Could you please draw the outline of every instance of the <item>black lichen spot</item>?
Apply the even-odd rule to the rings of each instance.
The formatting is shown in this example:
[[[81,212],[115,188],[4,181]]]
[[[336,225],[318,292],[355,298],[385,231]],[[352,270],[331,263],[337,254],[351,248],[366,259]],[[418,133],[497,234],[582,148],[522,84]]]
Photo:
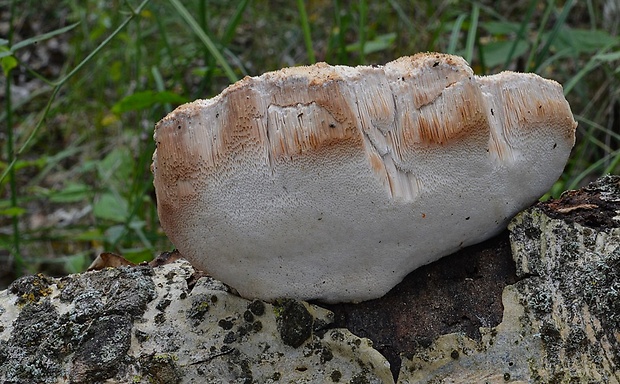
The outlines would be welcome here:
[[[20,313],[14,324],[14,328],[11,337],[11,343],[22,348],[28,353],[34,353],[53,327],[58,317],[58,313],[48,300],[46,300],[38,304],[32,304],[26,305]]]
[[[317,342],[308,343],[304,347],[304,351],[303,353],[305,357],[309,357],[313,355],[319,356],[320,363],[325,364],[333,359],[333,353],[328,347],[317,341]]]
[[[113,377],[118,371],[126,357],[127,352],[130,346],[132,321],[126,316],[113,315],[100,318],[93,324],[77,349],[73,357],[69,372],[70,382],[77,383],[103,381]]]
[[[224,337],[223,342],[226,344],[230,344],[236,341],[237,340],[237,336],[234,331],[229,331]]]
[[[252,325],[252,330],[255,332],[260,332],[262,330],[263,326],[261,321],[255,321]]]
[[[155,316],[154,321],[155,324],[160,325],[166,322],[166,317],[164,313],[160,313]]]
[[[246,310],[243,315],[244,320],[247,322],[253,322],[254,320],[254,316],[250,310]]]
[[[121,271],[117,279],[109,281],[109,284],[107,304],[105,310],[107,314],[130,315],[134,319],[141,317],[146,310],[147,303],[156,298],[155,285],[151,277],[154,274],[152,268],[148,266],[137,266],[135,267],[125,267],[117,268]]]
[[[275,305],[277,316],[277,327],[284,344],[297,348],[303,344],[312,334],[313,318],[306,308],[301,302],[295,300],[286,299],[278,301]]]
[[[342,377],[342,373],[340,371],[336,370],[334,370],[330,375],[332,382],[339,382]]]
[[[254,383],[259,381],[254,381],[252,370],[250,365],[250,361],[242,354],[237,349],[224,345],[221,349],[222,353],[227,352],[227,364],[228,372],[235,377],[235,383],[245,383],[249,384]]]
[[[249,304],[248,308],[253,314],[257,316],[261,316],[263,315],[265,310],[265,306],[263,302],[259,300],[255,300]]]
[[[434,61],[433,67],[436,67],[440,64],[437,60],[435,63]]]
[[[565,343],[565,347],[566,351],[569,356],[574,355],[580,353],[587,353],[587,349],[588,341],[587,336],[584,330],[575,326],[571,328]]]
[[[321,364],[325,364],[327,362],[331,361],[333,358],[333,354],[331,350],[325,347],[321,349],[320,358],[320,360]]]
[[[353,375],[350,382],[352,384],[370,384],[370,382],[369,380],[364,373],[360,373]]]
[[[169,299],[164,299],[160,301],[159,302],[156,306],[156,309],[160,311],[164,311],[171,303],[171,300]]]
[[[239,338],[243,338],[250,333],[256,333],[255,324],[253,323],[244,323],[244,324],[238,327]],[[258,330],[262,329],[262,324],[260,324],[260,329]]]
[[[556,326],[549,322],[543,322],[539,330],[545,349],[550,364],[559,365],[560,363],[559,358],[559,354],[562,344],[562,340],[561,335],[559,331]]]
[[[177,275],[176,271],[169,271],[165,276],[165,277],[169,284],[173,282],[174,279]]]
[[[145,332],[137,329],[134,331],[134,335],[137,341],[141,343],[147,341],[148,339],[148,334]]]
[[[542,233],[540,229],[534,224],[533,224],[530,216],[526,216],[525,219],[523,227],[525,227],[524,235],[525,233],[525,235],[528,239],[535,240],[539,239]]]
[[[218,326],[225,330],[229,330],[233,328],[234,322],[229,318],[225,318],[227,319],[220,319],[218,322]]]
[[[142,375],[148,379],[148,382],[155,383],[177,384],[182,382],[183,378],[182,372],[177,363],[177,359],[175,356],[168,354],[160,354],[156,355],[151,355],[140,359],[140,364]]]
[[[331,339],[335,341],[343,342],[344,340],[344,334],[341,332],[337,330],[332,330],[330,334]]]
[[[187,313],[187,318],[193,320],[193,325],[196,326],[203,320],[205,315],[209,309],[209,298],[205,295],[199,295],[193,298],[191,306]]]
[[[453,350],[450,355],[452,359],[456,359],[455,360],[459,358],[459,352],[457,350]]]

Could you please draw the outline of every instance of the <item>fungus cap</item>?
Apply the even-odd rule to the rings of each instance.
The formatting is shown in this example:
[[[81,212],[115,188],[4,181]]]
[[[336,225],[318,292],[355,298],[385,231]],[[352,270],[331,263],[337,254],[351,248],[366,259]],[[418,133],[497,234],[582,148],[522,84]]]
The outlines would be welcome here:
[[[561,174],[575,140],[576,123],[559,84],[536,75],[506,72],[490,76],[476,76],[462,57],[427,53],[401,58],[381,66],[332,66],[322,63],[311,66],[288,68],[241,80],[210,100],[198,100],[181,106],[157,123],[154,136],[157,146],[152,163],[160,222],[165,232],[184,257],[249,298],[272,299],[282,297],[323,300],[327,302],[362,301],[382,296],[412,270],[471,244],[484,240],[503,230],[511,217],[543,195]]]

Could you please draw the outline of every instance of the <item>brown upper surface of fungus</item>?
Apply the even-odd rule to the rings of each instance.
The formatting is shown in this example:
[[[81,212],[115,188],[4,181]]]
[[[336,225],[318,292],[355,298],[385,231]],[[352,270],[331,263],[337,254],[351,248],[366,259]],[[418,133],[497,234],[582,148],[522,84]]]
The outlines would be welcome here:
[[[161,223],[167,234],[184,256],[238,290],[244,296],[270,299],[283,296],[331,301],[359,301],[381,296],[410,271],[469,244],[483,240],[503,229],[508,219],[542,195],[560,175],[572,147],[576,124],[558,83],[534,75],[507,72],[485,77],[475,76],[463,58],[441,54],[420,54],[377,66],[348,67],[323,64],[291,68],[241,80],[210,100],[198,100],[180,107],[157,124],[155,135],[157,146],[152,165]]]

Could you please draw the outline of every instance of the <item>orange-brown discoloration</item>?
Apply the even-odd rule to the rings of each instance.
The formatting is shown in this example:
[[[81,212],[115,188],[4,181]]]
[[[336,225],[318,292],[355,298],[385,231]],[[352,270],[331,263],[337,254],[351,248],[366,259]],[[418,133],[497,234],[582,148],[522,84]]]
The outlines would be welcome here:
[[[419,54],[401,58],[382,67],[333,67],[323,63],[312,66],[288,68],[258,77],[247,77],[226,89],[214,99],[194,102],[181,107],[162,120],[156,127],[157,153],[156,185],[159,192],[168,194],[180,203],[192,200],[205,177],[233,167],[235,162],[250,157],[269,166],[279,162],[290,162],[300,156],[319,156],[326,151],[361,151],[366,153],[369,167],[392,194],[400,181],[411,178],[397,176],[398,171],[392,164],[388,173],[383,157],[387,153],[397,164],[403,160],[403,151],[411,151],[418,147],[458,145],[470,140],[487,145],[489,153],[501,160],[511,158],[514,136],[524,134],[515,127],[545,124],[555,125],[569,139],[574,133],[574,125],[568,106],[555,85],[532,78],[533,84],[542,84],[539,91],[529,93],[528,87],[502,88],[500,80],[492,91],[502,100],[501,106],[491,106],[481,90],[479,81],[461,58],[439,54]]]
[[[385,174],[385,166],[383,161],[379,155],[375,153],[371,153],[369,156],[369,160],[371,167],[376,174],[380,175]]]
[[[155,135],[157,147],[152,166],[161,225],[172,242],[189,260],[238,290],[241,295],[266,299],[289,297],[335,301],[357,301],[380,297],[409,271],[447,254],[454,249],[480,241],[504,228],[508,219],[542,195],[559,176],[574,142],[575,122],[559,85],[534,75],[505,73],[485,77],[475,76],[463,58],[438,54],[419,54],[379,66],[355,67],[332,66],[322,63],[312,66],[290,68],[240,80],[212,99],[193,102],[179,108],[157,124]]]

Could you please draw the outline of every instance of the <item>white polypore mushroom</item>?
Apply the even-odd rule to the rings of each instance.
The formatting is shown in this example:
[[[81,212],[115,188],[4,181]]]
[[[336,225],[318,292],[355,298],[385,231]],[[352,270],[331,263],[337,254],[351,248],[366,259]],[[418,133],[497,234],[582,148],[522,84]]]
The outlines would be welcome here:
[[[160,222],[167,235],[184,257],[249,298],[273,299],[283,297],[329,301],[362,301],[382,296],[412,270],[471,244],[485,240],[504,229],[509,218],[544,194],[561,174],[574,142],[576,124],[558,83],[534,75],[505,72],[491,76],[477,77],[461,57],[430,53],[401,58],[382,66],[331,66],[324,64],[284,69],[237,82],[212,99],[195,101],[177,108],[157,124],[155,134],[157,148],[152,161]]]

